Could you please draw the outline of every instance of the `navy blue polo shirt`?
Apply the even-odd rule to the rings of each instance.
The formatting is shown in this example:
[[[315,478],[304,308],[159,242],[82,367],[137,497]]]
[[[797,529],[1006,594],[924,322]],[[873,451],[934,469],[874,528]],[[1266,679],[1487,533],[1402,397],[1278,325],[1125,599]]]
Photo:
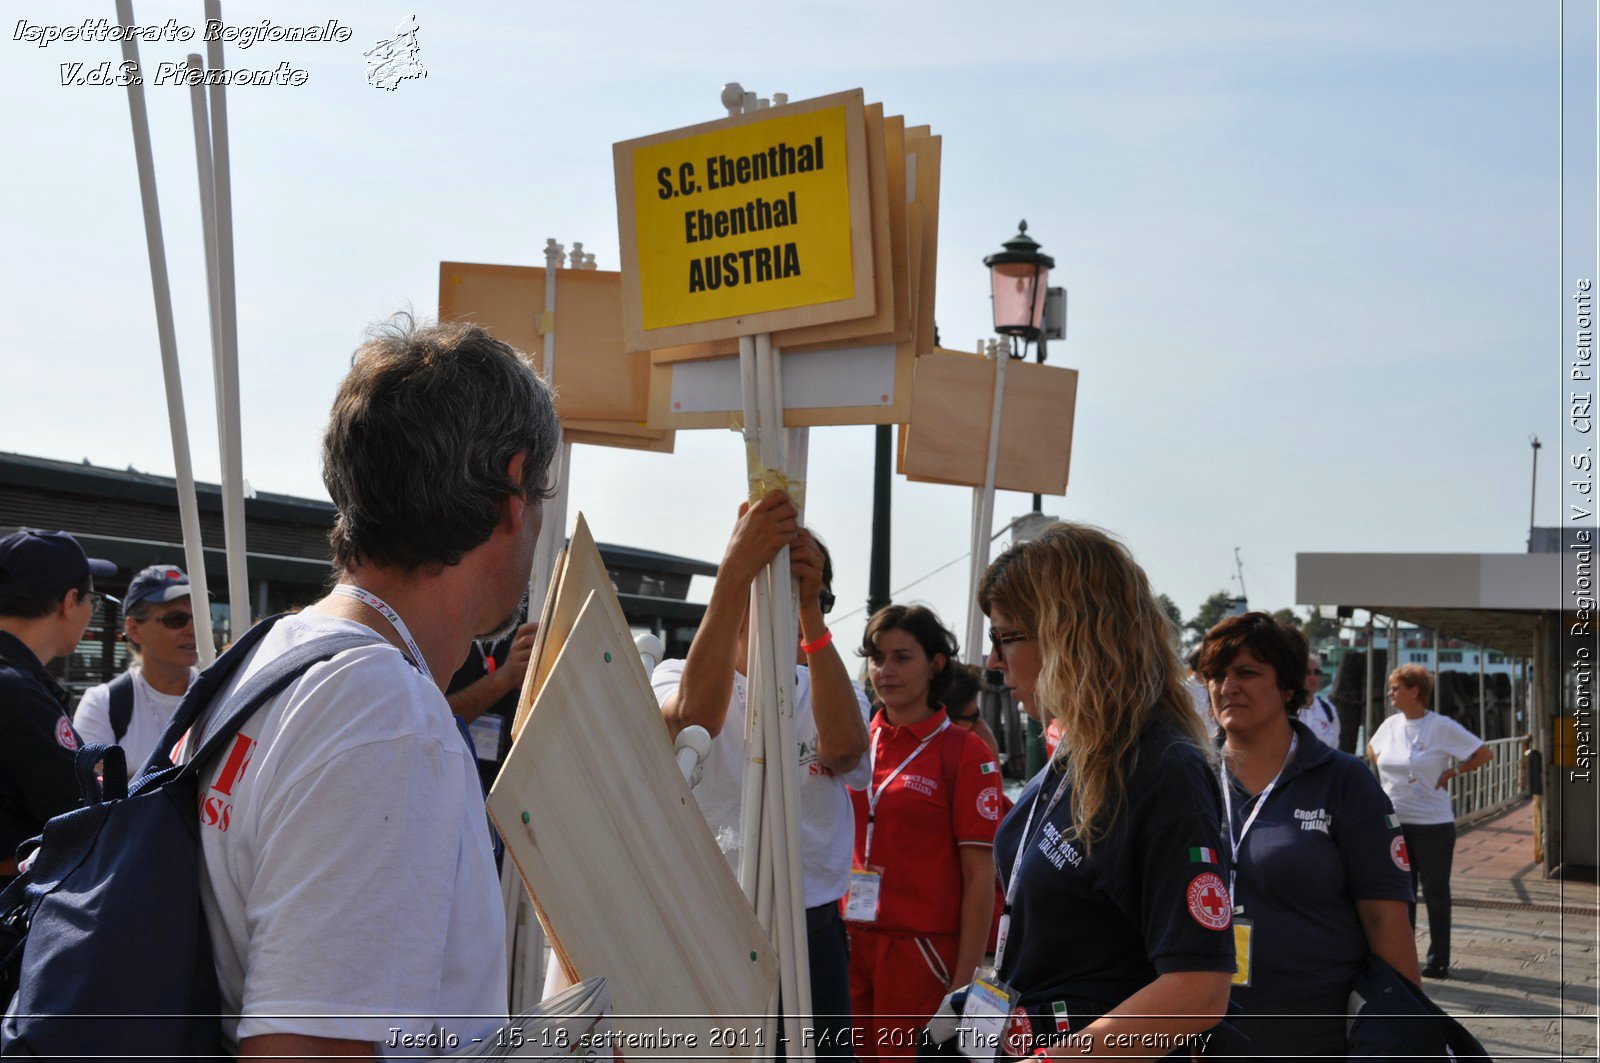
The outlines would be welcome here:
[[[1393,807],[1369,769],[1355,757],[1326,747],[1303,723],[1291,721],[1298,740],[1297,751],[1242,841],[1237,867],[1236,898],[1252,928],[1251,986],[1233,988],[1232,999],[1246,1013],[1234,1023],[1251,1037],[1257,1054],[1345,1055],[1344,1022],[1351,985],[1370,949],[1356,907],[1356,900],[1412,901],[1409,865]],[[1230,778],[1235,835],[1257,801]],[[1268,1015],[1303,1016],[1299,1021],[1268,1021]]]
[[[82,797],[74,771],[74,760],[79,741],[66,710],[70,697],[51,677],[26,645],[6,631],[0,631],[0,860],[12,859],[19,843],[40,834],[46,820],[79,806]],[[0,886],[11,880],[0,877]]]
[[[1058,1031],[1054,1005],[1064,1003],[1071,1030],[1079,1030],[1164,973],[1180,971],[1234,971],[1234,956],[1219,781],[1205,754],[1167,724],[1154,724],[1140,736],[1135,764],[1125,783],[1125,799],[1112,826],[1087,853],[1073,834],[1071,784],[1047,819],[1043,814],[1063,776],[1049,766],[1029,783],[995,835],[995,856],[1004,884],[1008,884],[1025,825],[1036,802],[1040,811],[1028,829],[1028,847],[1020,865],[1001,977],[1021,993],[1021,1004],[1036,1015],[1035,1030]]]

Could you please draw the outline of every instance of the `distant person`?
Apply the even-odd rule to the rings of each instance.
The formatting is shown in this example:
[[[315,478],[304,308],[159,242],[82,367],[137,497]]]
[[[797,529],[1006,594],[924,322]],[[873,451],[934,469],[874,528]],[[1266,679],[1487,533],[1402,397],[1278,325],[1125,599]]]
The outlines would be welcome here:
[[[1322,663],[1315,654],[1308,656],[1305,686],[1308,698],[1305,704],[1297,710],[1296,716],[1322,743],[1335,750],[1340,748],[1341,721],[1338,708],[1326,697],[1319,693],[1323,678]]]
[[[202,900],[221,992],[223,1035],[240,1058],[384,1057],[399,1038],[433,1045],[493,1038],[507,1023],[505,914],[475,757],[453,720],[442,689],[478,638],[498,637],[513,626],[536,549],[559,427],[549,389],[523,356],[476,325],[415,326],[404,315],[368,334],[337,391],[322,440],[322,479],[337,511],[330,538],[336,583],[326,597],[256,635],[233,677],[185,742],[201,745],[234,692],[293,648],[332,634],[364,640],[296,676],[247,720],[200,782],[214,815],[201,817]]]
[[[980,712],[979,698],[984,685],[984,674],[982,669],[975,665],[962,663],[955,666],[950,689],[946,697],[947,712],[952,724],[966,729],[978,735],[989,748],[992,755],[999,759],[998,740]]]
[[[131,582],[123,600],[123,637],[134,660],[128,669],[114,680],[86,690],[75,712],[74,725],[84,743],[118,745],[123,749],[130,780],[145,762],[198,673],[195,619],[189,579],[181,569],[170,565],[154,565],[141,570]]]
[[[1215,735],[1218,725],[1213,716],[1206,682],[1199,674],[1200,647],[1198,645],[1185,657],[1186,671],[1185,686],[1190,698],[1195,712],[1201,719],[1208,733]]]
[[[807,927],[813,1015],[808,1018],[818,1056],[850,1056],[849,948],[837,905],[849,887],[853,818],[847,785],[863,785],[868,778],[866,700],[853,684],[824,619],[833,604],[831,560],[819,540],[800,527],[796,507],[784,492],[774,491],[752,506],[742,506],[701,622],[685,660],[662,660],[651,680],[671,737],[693,724],[706,728],[713,740],[692,794],[734,872],[741,858],[741,807],[746,755],[748,624],[751,583],[784,546],[790,546],[791,571],[798,585],[800,643],[796,653],[794,723],[800,774],[799,843]]]
[[[1346,1030],[1350,995],[1369,954],[1375,954],[1412,982],[1420,984],[1414,939],[1407,915],[1412,895],[1400,832],[1387,797],[1364,763],[1317,740],[1297,713],[1306,690],[1301,673],[1308,656],[1302,634],[1258,611],[1226,618],[1207,633],[1201,647],[1201,663],[1224,735],[1225,836],[1233,852],[1239,971],[1230,998],[1243,1011],[1232,1022],[1251,1039],[1257,1058],[1309,1057],[1342,1059],[1350,1053]]]
[[[1377,728],[1366,750],[1378,767],[1380,783],[1392,802],[1404,836],[1414,890],[1419,888],[1426,907],[1430,938],[1422,976],[1437,979],[1449,978],[1452,899],[1450,885],[1456,836],[1452,799],[1446,788],[1450,780],[1489,763],[1494,757],[1486,745],[1463,725],[1428,709],[1434,679],[1426,668],[1414,664],[1397,667],[1388,677],[1387,698],[1396,711]],[[1411,924],[1415,925],[1415,903],[1410,908]]]
[[[843,912],[850,929],[850,981],[852,1006],[858,1031],[857,1054],[864,1060],[913,1055],[921,1031],[948,992],[971,981],[987,950],[995,910],[994,831],[1003,811],[1001,777],[991,751],[976,734],[951,724],[946,709],[950,681],[958,666],[956,638],[926,606],[887,605],[870,617],[860,645],[882,706],[871,722],[870,784],[854,790],[855,838],[851,892]]]
[[[491,641],[474,641],[465,661],[450,679],[446,692],[451,711],[468,726],[483,786],[486,790],[493,784],[510,746],[512,729],[538,628],[537,622],[527,622],[525,608],[519,611],[517,629],[507,637]]]
[[[40,834],[46,821],[81,804],[81,793],[73,767],[80,741],[66,712],[70,697],[45,669],[46,664],[75,650],[95,610],[94,576],[113,576],[117,570],[109,561],[88,558],[76,540],[65,532],[22,529],[0,539],[0,888],[18,875],[18,845]]]

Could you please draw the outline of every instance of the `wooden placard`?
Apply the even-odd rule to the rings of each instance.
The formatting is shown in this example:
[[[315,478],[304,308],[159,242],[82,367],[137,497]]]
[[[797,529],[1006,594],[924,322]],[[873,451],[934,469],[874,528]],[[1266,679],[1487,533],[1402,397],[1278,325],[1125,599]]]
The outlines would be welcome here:
[[[876,313],[873,236],[863,94],[857,89],[617,143],[613,145],[623,280],[623,318],[626,349],[637,351],[861,318]]]
[[[765,1012],[777,982],[774,949],[742,894],[674,761],[671,742],[627,626],[616,622],[600,599],[613,594],[608,588],[589,594],[540,690],[539,698],[488,797],[489,813],[567,968],[579,978],[604,974],[611,989],[614,1028],[629,1038],[628,1058],[706,1056],[712,1028],[746,1029],[751,1017]],[[708,1053],[745,1058],[755,1047],[737,1037]]]
[[[934,325],[938,245],[938,228],[942,138],[937,136],[907,137],[908,153],[915,157],[914,191],[918,233],[915,251],[917,258],[913,342],[919,355],[932,351],[935,344]],[[908,170],[908,182],[913,177]]]
[[[599,598],[603,608],[610,612],[612,621],[626,631],[628,627],[608,571],[585,519],[581,511],[576,518],[571,536],[553,571],[512,728],[513,743],[518,738],[566,637],[592,592],[603,591]]]
[[[940,350],[916,359],[911,418],[901,431],[901,470],[909,480],[972,486],[983,486],[989,418],[994,392],[994,363],[983,356]],[[1055,495],[1064,494],[1067,488],[1078,375],[1076,370],[1013,360],[1007,367],[996,479],[996,489]]]
[[[904,134],[902,116],[883,117],[883,105],[876,102],[865,107],[877,308],[873,315],[856,319],[772,333],[772,344],[784,351],[804,351],[898,343],[911,339],[910,304],[907,271]],[[652,350],[652,364],[737,355],[737,340]]]
[[[555,388],[558,415],[563,419],[643,421],[648,413],[648,356],[623,349],[620,310],[621,276],[618,272],[561,269],[556,271],[555,354]],[[544,342],[540,327],[545,295],[545,268],[444,262],[440,266],[440,320],[475,322],[530,357],[542,374]]]
[[[669,454],[675,451],[675,438],[673,431],[655,431],[648,435],[587,430],[564,430],[563,440],[572,443]]]
[[[910,417],[914,352],[910,342],[892,345],[785,353],[780,361],[785,399],[784,422],[786,427],[902,423]],[[739,359],[725,358],[652,366],[650,427],[678,429],[725,429],[743,425]]]

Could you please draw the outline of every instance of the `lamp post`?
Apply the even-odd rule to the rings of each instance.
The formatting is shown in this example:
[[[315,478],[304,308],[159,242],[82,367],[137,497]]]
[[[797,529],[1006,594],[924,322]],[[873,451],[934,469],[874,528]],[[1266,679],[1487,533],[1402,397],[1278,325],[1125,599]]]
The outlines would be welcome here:
[[[1530,434],[1529,441],[1532,452],[1532,470],[1530,484],[1530,517],[1527,550],[1532,553],[1535,527],[1535,513],[1537,478],[1537,462],[1538,452],[1542,445],[1536,434]]]
[[[1039,341],[1042,331],[1049,272],[1055,265],[1054,258],[1043,253],[1040,244],[1027,234],[1027,222],[1022,220],[1016,235],[1002,245],[1004,250],[984,257],[984,264],[990,271],[994,328],[996,333],[1012,338],[1012,355],[1017,357],[1016,342],[1019,338],[1024,346],[1023,357],[1027,343]],[[1042,502],[1040,494],[1033,494],[1033,512],[1041,512]]]

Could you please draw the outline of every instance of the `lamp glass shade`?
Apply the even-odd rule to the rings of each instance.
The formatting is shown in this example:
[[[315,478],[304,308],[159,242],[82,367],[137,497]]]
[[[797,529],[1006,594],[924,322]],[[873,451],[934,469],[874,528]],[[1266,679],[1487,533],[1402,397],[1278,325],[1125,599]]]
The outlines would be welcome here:
[[[1049,270],[1041,265],[1029,262],[997,263],[991,266],[994,326],[996,331],[1003,335],[1036,335],[1042,327]]]

